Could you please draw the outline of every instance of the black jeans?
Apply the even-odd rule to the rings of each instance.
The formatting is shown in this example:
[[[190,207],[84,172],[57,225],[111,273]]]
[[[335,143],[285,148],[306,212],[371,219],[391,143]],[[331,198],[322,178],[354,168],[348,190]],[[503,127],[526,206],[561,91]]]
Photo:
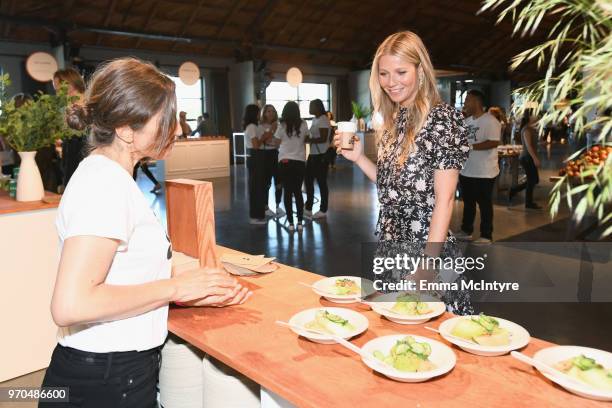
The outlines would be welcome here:
[[[310,154],[306,166],[305,184],[307,197],[305,205],[306,210],[312,211],[314,200],[314,180],[316,180],[319,186],[321,199],[320,210],[322,212],[327,212],[328,206],[328,200],[329,192],[327,183],[328,165],[326,154]]]
[[[476,211],[476,204],[478,204],[481,220],[480,227],[481,237],[485,238],[492,239],[493,225],[493,207],[492,198],[495,178],[479,178],[467,177],[460,175],[459,181],[463,197],[464,205],[463,217],[461,229],[468,234],[472,234]]]
[[[132,407],[152,408],[157,406],[157,385],[161,358],[160,347],[140,352],[135,351],[108,353],[98,353],[86,352],[59,345],[54,349],[51,361],[44,378],[42,387],[68,387],[69,403],[58,403],[40,402],[38,407],[81,407],[85,408]]]
[[[533,197],[533,192],[535,187],[539,182],[539,175],[538,170],[531,156],[527,154],[527,156],[520,157],[519,161],[521,165],[525,171],[527,180],[524,182],[513,188],[511,194],[513,195],[525,189],[526,189],[526,195],[525,204],[527,205],[534,204]]]
[[[282,198],[282,186],[279,175],[278,168],[278,152],[277,148],[272,150],[264,150],[265,160],[265,185],[264,202],[267,203],[269,195],[269,190],[272,184],[272,180],[274,181],[275,191],[275,201],[277,208],[280,203]]]
[[[301,188],[305,175],[305,164],[303,161],[289,160],[282,160],[279,164],[279,171],[282,183],[284,203],[287,219],[290,224],[293,224],[293,219],[292,198],[295,197],[296,203],[298,223],[302,224],[304,204]]]
[[[263,150],[253,149],[249,149],[249,157],[247,157],[248,178],[249,196],[249,214],[250,218],[259,219],[265,219],[265,200],[264,196],[265,190],[265,158]]]

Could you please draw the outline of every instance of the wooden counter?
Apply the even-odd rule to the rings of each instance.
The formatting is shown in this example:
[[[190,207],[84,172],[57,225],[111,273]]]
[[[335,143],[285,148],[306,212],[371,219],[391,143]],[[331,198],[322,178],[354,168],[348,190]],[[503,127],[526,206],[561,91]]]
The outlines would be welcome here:
[[[45,209],[58,207],[60,196],[54,193],[46,192],[45,197],[49,199],[50,202],[39,201],[27,202],[19,202],[14,199],[9,197],[9,194],[5,191],[0,191],[0,215],[5,214]]]
[[[450,373],[423,383],[402,383],[391,380],[374,372],[362,363],[357,355],[338,345],[322,345],[300,338],[288,329],[277,326],[274,322],[278,320],[287,321],[294,313],[309,308],[325,306],[348,307],[364,314],[369,320],[369,330],[350,341],[359,346],[376,337],[391,334],[415,334],[447,343],[438,336],[424,329],[425,325],[436,327],[444,320],[452,316],[448,313],[425,324],[415,325],[400,325],[382,318],[364,305],[336,305],[321,299],[310,290],[296,282],[313,283],[322,276],[282,265],[279,270],[267,275],[243,279],[254,291],[252,298],[243,306],[227,308],[172,308],[169,317],[169,330],[178,336],[300,407],[468,407],[608,407],[606,403],[580,398],[555,385],[532,368],[507,355],[499,357],[482,357],[470,354],[452,346],[457,358],[457,365]],[[533,337],[530,344],[521,351],[531,356],[538,350],[552,344]],[[237,252],[218,246],[219,255],[226,251]]]
[[[173,149],[169,156],[165,160],[165,175],[166,179],[178,178],[201,179],[206,179],[220,177],[229,177],[230,167],[229,139],[225,138],[219,138],[203,137],[201,138],[193,138],[181,139],[175,142]]]

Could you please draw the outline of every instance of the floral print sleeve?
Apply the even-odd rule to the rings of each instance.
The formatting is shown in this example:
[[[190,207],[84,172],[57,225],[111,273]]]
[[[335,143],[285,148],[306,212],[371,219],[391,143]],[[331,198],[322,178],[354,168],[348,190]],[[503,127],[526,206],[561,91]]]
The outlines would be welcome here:
[[[431,161],[433,169],[442,170],[454,169],[461,170],[468,157],[469,147],[467,140],[467,130],[465,126],[463,117],[461,113],[449,105],[439,105],[432,113],[433,128],[435,133]]]

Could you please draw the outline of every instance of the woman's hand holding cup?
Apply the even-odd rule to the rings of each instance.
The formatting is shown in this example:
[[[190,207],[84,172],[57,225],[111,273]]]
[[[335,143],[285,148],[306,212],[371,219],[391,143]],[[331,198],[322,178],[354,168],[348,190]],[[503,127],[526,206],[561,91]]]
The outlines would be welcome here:
[[[349,160],[355,163],[363,154],[363,146],[360,140],[356,135],[356,125],[352,122],[338,122],[338,126],[335,132],[333,142],[338,154],[341,154]]]

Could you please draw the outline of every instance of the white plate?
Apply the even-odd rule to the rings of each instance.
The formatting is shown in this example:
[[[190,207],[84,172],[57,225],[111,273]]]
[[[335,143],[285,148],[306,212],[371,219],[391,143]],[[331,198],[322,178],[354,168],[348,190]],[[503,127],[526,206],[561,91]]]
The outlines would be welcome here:
[[[315,319],[316,312],[320,310],[325,310],[331,313],[336,314],[349,321],[355,328],[348,336],[340,336],[345,339],[348,339],[357,335],[363,332],[368,328],[369,322],[365,316],[355,311],[346,308],[324,307],[319,307],[302,311],[292,316],[288,323],[304,327],[308,323]],[[317,343],[326,344],[332,344],[336,343],[333,339],[327,336],[318,334],[304,330],[299,330],[291,328],[295,333]]]
[[[368,302],[368,305],[377,313],[383,316],[389,320],[401,324],[419,324],[427,322],[429,320],[442,314],[446,311],[446,305],[442,302],[426,302],[433,311],[429,313],[420,315],[406,315],[394,312],[390,309],[395,305],[396,302]]]
[[[562,361],[582,354],[597,361],[601,365],[608,369],[612,367],[612,353],[592,348],[575,346],[554,346],[540,350],[534,354],[533,359],[554,367],[554,365]],[[546,372],[540,372],[546,377],[571,392],[582,397],[602,401],[612,401],[612,391],[607,391],[595,388],[585,383],[581,383],[579,379],[577,384],[561,376],[552,375]]]
[[[372,369],[392,379],[403,382],[422,382],[449,372],[456,365],[456,356],[452,349],[440,342],[426,337],[411,335],[418,342],[427,342],[431,347],[431,353],[428,359],[437,367],[433,370],[422,372],[406,372],[400,371],[378,360],[374,361],[370,361],[370,359],[362,358],[363,362]],[[376,338],[366,343],[362,348],[362,350],[373,357],[373,353],[377,350],[387,355],[398,340],[405,338],[408,334],[398,334],[396,335],[389,335]]]
[[[510,344],[502,346],[485,346],[466,340],[460,340],[450,335],[453,328],[459,320],[479,316],[460,316],[443,321],[440,325],[438,329],[443,338],[470,353],[482,356],[498,356],[506,354],[513,350],[521,349],[528,344],[530,340],[530,335],[522,326],[507,320],[496,317],[494,317],[499,323],[499,327],[506,329],[510,332]]]
[[[362,295],[366,296],[374,292],[372,281],[358,277],[350,276],[336,276],[334,277],[324,278],[318,281],[313,284],[313,291],[317,294],[334,303],[356,303]],[[352,295],[339,295],[334,293],[333,290],[337,279],[350,279],[357,283],[361,288],[360,294]],[[364,292],[364,285],[366,285],[366,289]]]

